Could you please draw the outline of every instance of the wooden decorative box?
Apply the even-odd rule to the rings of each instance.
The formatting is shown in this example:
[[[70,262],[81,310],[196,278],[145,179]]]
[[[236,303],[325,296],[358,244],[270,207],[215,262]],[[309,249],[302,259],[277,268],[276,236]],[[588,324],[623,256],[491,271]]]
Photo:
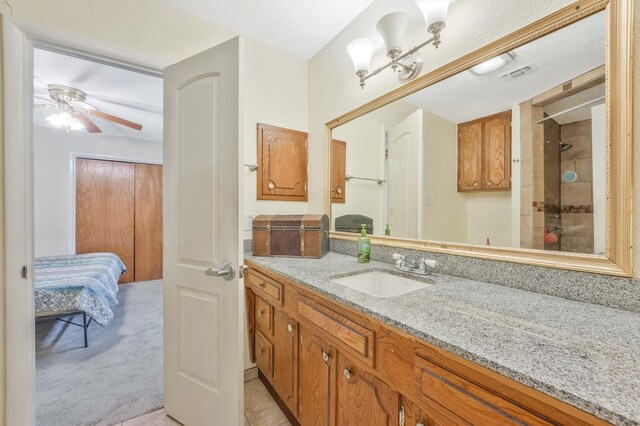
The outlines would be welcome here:
[[[329,250],[329,220],[327,215],[311,215],[261,215],[254,218],[252,227],[253,251],[253,256],[276,256],[322,258]]]

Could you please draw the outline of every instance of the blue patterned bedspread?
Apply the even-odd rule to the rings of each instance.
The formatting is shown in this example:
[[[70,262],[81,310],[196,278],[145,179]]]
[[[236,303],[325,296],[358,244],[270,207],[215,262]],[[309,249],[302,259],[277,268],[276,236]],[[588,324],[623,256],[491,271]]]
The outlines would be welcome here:
[[[118,281],[121,275],[126,271],[126,267],[118,256],[112,253],[93,253],[89,254],[40,257],[35,259],[35,311],[37,315],[74,311],[84,311],[103,327],[109,324],[114,315],[112,307],[118,304],[116,296],[118,289]]]

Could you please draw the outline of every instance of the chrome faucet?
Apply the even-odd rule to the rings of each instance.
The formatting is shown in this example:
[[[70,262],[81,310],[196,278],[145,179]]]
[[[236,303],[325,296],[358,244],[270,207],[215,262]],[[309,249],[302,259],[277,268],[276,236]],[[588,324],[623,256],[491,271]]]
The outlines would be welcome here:
[[[409,262],[405,261],[405,256],[398,253],[394,253],[392,257],[396,260],[395,265],[395,269],[401,271],[422,275],[426,275],[432,273],[428,268],[432,269],[436,267],[438,262],[434,260],[426,259],[419,259],[418,263],[414,262]]]

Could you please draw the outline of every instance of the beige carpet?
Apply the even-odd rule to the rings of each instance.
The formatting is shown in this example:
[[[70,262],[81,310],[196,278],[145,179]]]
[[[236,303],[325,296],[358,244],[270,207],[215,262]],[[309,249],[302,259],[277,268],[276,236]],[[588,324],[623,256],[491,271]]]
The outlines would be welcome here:
[[[37,320],[36,325],[36,364],[37,368],[36,403],[37,426],[105,425],[110,426],[163,407],[163,388],[162,281],[150,281],[120,286],[118,297],[120,304],[114,308],[115,318],[105,329],[94,323],[89,328],[89,348],[84,348],[82,328],[64,324],[54,320]]]

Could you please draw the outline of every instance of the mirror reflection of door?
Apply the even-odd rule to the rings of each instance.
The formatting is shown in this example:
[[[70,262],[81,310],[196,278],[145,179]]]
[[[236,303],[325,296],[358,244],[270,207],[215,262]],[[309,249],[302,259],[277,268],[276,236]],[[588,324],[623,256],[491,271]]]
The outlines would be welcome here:
[[[393,236],[404,238],[420,238],[422,234],[422,192],[423,120],[423,110],[417,110],[403,120],[388,131],[387,166],[388,170],[387,183],[387,222],[393,230]]]

